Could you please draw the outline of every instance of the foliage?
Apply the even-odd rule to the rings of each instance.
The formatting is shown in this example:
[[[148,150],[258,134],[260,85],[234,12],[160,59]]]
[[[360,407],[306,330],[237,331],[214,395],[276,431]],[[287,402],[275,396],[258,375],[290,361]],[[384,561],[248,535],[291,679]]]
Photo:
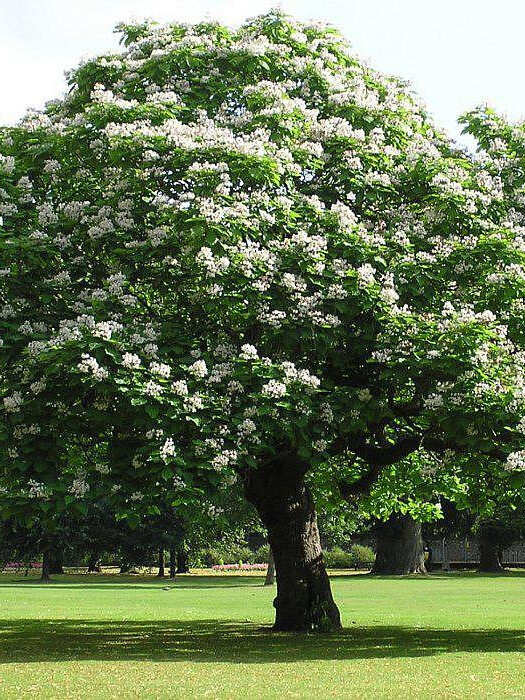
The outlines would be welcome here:
[[[256,550],[253,554],[253,559],[252,559],[254,563],[266,564],[269,562],[270,554],[270,549],[269,545],[263,545]]]
[[[356,565],[363,564],[368,564],[374,561],[375,554],[372,548],[364,545],[356,544],[352,544],[350,551]]]
[[[192,553],[191,559],[193,566],[211,567],[217,565],[247,563],[255,563],[253,553],[248,547],[233,543],[227,543],[206,548]]]
[[[324,559],[327,567],[334,569],[348,569],[372,563],[375,558],[375,552],[369,547],[355,544],[350,547],[350,551],[345,551],[340,547],[336,547],[324,551]]]

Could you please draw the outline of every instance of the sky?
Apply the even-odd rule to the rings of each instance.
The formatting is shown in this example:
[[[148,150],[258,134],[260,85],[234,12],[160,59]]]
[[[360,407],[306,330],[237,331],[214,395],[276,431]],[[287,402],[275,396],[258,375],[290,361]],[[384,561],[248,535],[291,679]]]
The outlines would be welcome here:
[[[515,120],[525,117],[525,91],[522,84],[525,71],[525,43],[522,38],[525,21],[525,0],[352,0],[283,0],[277,6],[300,19],[321,19],[337,26],[350,41],[357,53],[374,67],[409,80],[439,124],[453,136],[461,139],[456,120],[460,113],[486,102]],[[64,71],[75,66],[81,58],[116,49],[119,41],[112,29],[117,22],[128,19],[150,17],[159,21],[199,21],[205,18],[218,19],[229,25],[237,25],[247,17],[265,12],[277,5],[275,1],[259,0],[0,0],[0,124],[15,123],[28,108],[41,108],[47,100],[61,96],[65,89]]]

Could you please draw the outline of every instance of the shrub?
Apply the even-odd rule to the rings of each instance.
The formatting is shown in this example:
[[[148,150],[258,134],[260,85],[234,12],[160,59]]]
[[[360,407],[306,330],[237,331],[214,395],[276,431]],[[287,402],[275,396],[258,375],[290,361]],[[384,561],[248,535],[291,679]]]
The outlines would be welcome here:
[[[248,547],[235,544],[229,544],[225,545],[218,545],[200,550],[192,557],[192,561],[195,566],[212,567],[216,565],[232,564],[241,562],[245,562],[249,563],[253,562],[253,553]]]
[[[375,558],[375,553],[370,547],[357,544],[350,546],[350,551],[346,551],[339,547],[324,551],[324,558],[327,568],[340,569],[359,567],[373,562]]]
[[[254,563],[264,564],[268,563],[270,553],[270,549],[269,545],[263,545],[255,551],[253,555],[252,559]]]
[[[335,547],[331,550],[324,551],[324,557],[325,563],[328,568],[351,568],[355,565],[352,556],[349,552],[345,552],[341,547]]]
[[[354,562],[356,566],[372,563],[375,559],[375,552],[371,547],[359,544],[355,544],[351,546],[350,552]]]

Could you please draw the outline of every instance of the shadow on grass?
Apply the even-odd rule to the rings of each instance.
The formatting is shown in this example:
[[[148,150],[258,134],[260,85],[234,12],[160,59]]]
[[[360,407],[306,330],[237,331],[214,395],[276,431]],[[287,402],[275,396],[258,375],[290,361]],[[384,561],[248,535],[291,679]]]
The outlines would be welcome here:
[[[14,620],[0,622],[0,664],[76,660],[123,660],[249,663],[286,663],[311,660],[333,660],[379,658],[418,657],[454,652],[525,652],[525,630],[484,629],[470,630],[428,629],[424,630],[392,626],[361,627],[327,635],[300,635],[276,633],[247,624],[212,620],[189,622],[176,620],[163,622],[64,620]]]
[[[0,588],[27,586],[35,588],[55,586],[61,589],[77,589],[81,587],[87,589],[149,589],[168,586],[174,589],[205,589],[251,587],[261,587],[265,576],[222,575],[218,576],[204,575],[200,576],[190,575],[191,576],[178,575],[175,580],[167,578],[160,579],[153,575],[128,576],[130,575],[71,574],[53,576],[51,582],[45,584],[35,577],[15,577],[4,578],[0,576]],[[446,573],[436,572],[425,576],[417,575],[400,576],[392,575],[375,575],[368,573],[339,573],[332,577],[333,584],[343,581],[386,581],[403,583],[404,586],[409,582],[431,582],[437,580],[482,579],[525,578],[525,571],[512,570],[499,573],[482,573],[463,571]]]
[[[371,572],[351,574],[346,574],[331,578],[336,581],[340,578],[350,578],[356,580],[383,580],[405,582],[409,581],[422,582],[426,581],[431,582],[435,580],[450,580],[465,579],[474,581],[480,579],[525,578],[525,570],[510,569],[499,572],[480,572],[472,570],[457,570],[444,573],[439,570],[423,574],[396,575],[376,574]]]
[[[48,589],[54,586],[60,589],[104,589],[133,590],[146,589],[151,590],[155,588],[169,587],[175,589],[203,589],[261,587],[265,577],[245,576],[178,576],[175,580],[167,578],[158,578],[154,576],[121,577],[117,575],[104,576],[100,575],[75,575],[67,574],[52,576],[51,581],[44,584],[39,578],[32,577],[4,580],[0,579],[0,589],[5,588],[27,586],[33,588],[43,588]]]

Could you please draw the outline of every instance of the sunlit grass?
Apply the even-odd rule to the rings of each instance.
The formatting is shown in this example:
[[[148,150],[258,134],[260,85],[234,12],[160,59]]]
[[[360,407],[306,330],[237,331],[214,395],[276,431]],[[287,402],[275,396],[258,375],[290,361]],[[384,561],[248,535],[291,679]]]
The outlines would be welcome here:
[[[20,575],[0,576],[0,698],[165,698],[169,697],[250,698],[296,697],[301,698],[353,697],[372,698],[446,698],[525,697],[525,575],[477,576],[470,574],[394,579],[354,575],[334,577],[333,587],[343,615],[345,632],[329,635],[291,635],[270,633],[273,590],[262,586],[262,576],[228,576],[181,576],[174,582],[147,577],[95,576],[65,576],[49,586],[26,580]]]

